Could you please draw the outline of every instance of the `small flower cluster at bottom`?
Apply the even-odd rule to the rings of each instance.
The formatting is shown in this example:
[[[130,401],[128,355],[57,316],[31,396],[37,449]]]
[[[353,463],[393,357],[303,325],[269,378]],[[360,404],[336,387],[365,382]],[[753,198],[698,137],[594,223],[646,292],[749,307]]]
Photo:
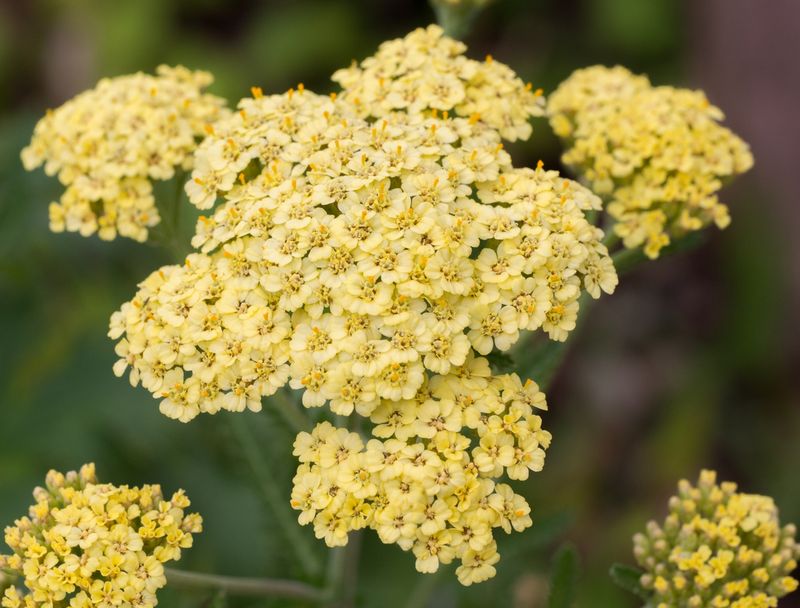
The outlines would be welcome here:
[[[46,477],[46,487],[34,489],[35,504],[30,509],[30,516],[21,518],[5,529],[5,540],[14,554],[0,557],[0,569],[10,576],[9,584],[0,602],[3,608],[69,607],[77,608],[125,606],[135,608],[150,608],[157,604],[156,592],[166,584],[163,563],[180,559],[182,549],[192,546],[193,534],[202,530],[202,518],[197,514],[185,514],[184,510],[191,503],[181,490],[165,500],[158,485],[145,485],[140,488],[97,483],[93,463],[65,475],[51,470]],[[16,579],[24,584],[25,591],[15,584]]]
[[[384,543],[396,543],[401,549],[414,551],[417,571],[431,573],[456,559],[462,561],[455,574],[464,586],[493,578],[499,557],[492,529],[500,527],[507,533],[524,530],[532,524],[529,504],[508,485],[494,481],[505,472],[511,479],[527,479],[529,471],[540,471],[552,436],[541,428],[541,418],[533,414],[532,407],[545,408],[544,396],[533,382],[523,385],[516,374],[476,380],[473,400],[434,399],[430,392],[423,391],[418,398],[439,413],[432,417],[439,430],[414,437],[363,440],[359,434],[321,422],[311,433],[301,433],[296,439],[294,452],[301,462],[295,477],[291,505],[301,512],[299,520],[302,525],[313,523],[316,536],[331,546],[346,545],[349,531],[372,527]],[[479,444],[471,450],[470,434],[479,437]]]
[[[725,608],[770,608],[778,606],[778,599],[795,590],[799,583],[790,575],[797,566],[800,548],[795,539],[795,525],[780,526],[777,508],[770,497],[736,492],[736,484],[728,482],[717,484],[715,472],[706,470],[701,472],[697,487],[684,480],[679,483],[678,494],[670,499],[670,512],[662,526],[651,520],[645,533],[634,536],[634,552],[636,559],[645,572],[640,581],[644,588],[653,592],[652,607],[669,608],[675,606]]]

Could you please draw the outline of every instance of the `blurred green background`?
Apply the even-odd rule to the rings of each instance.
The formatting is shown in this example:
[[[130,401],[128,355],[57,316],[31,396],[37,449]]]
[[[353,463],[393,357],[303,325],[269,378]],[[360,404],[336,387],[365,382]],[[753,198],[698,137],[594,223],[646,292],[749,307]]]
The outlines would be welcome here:
[[[636,606],[636,602],[613,586],[606,573],[614,561],[632,562],[630,537],[650,517],[662,517],[677,478],[695,477],[701,467],[713,467],[748,491],[774,495],[786,521],[800,522],[800,339],[800,215],[796,174],[800,94],[800,45],[793,30],[800,21],[800,4],[792,0],[574,0],[499,0],[480,17],[467,41],[475,58],[489,52],[548,93],[575,68],[596,63],[619,63],[649,74],[655,82],[702,87],[728,114],[730,125],[754,146],[757,168],[723,194],[732,207],[733,225],[691,252],[640,267],[591,312],[549,394],[546,424],[555,435],[545,470],[517,487],[533,504],[534,529],[504,541],[497,579],[463,592],[450,573],[431,579],[414,573],[413,557],[366,534],[358,595],[359,605],[410,608],[495,605],[534,608],[544,605],[552,555],[562,542],[573,542],[581,558],[577,606],[595,608]],[[67,470],[94,460],[103,479],[120,483],[161,482],[168,491],[183,486],[205,518],[206,530],[181,564],[181,568],[239,575],[299,577],[284,531],[264,506],[227,415],[203,416],[186,426],[162,417],[149,394],[112,375],[113,345],[105,336],[109,314],[134,293],[136,282],[169,259],[155,248],[120,239],[110,243],[47,231],[47,203],[60,193],[56,180],[24,172],[18,157],[40,115],[105,76],[152,69],[162,61],[211,70],[217,76],[213,91],[235,102],[255,84],[276,93],[300,82],[319,92],[331,90],[330,72],[372,52],[379,43],[434,20],[424,1],[92,0],[1,0],[0,15],[0,524],[10,523],[30,504],[30,491],[51,467]],[[261,414],[242,414],[259,436],[269,472],[288,491],[295,464],[289,454],[292,434],[268,406]],[[559,148],[545,121],[538,120],[531,141],[512,146],[515,164],[558,164]],[[211,606],[213,595],[166,590],[160,595],[163,606]],[[234,606],[293,605],[280,601],[236,600]],[[780,606],[800,606],[799,599],[787,598]],[[321,560],[327,550],[315,543]]]

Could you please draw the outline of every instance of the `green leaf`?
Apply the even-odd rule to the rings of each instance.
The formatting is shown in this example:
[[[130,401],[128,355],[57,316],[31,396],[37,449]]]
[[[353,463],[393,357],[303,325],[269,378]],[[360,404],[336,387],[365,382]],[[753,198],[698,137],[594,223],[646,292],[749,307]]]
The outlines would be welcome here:
[[[205,602],[202,608],[227,608],[228,602],[227,591],[221,590],[215,593],[207,602]]]
[[[641,584],[640,579],[643,573],[640,569],[622,564],[617,563],[611,566],[609,573],[613,581],[620,587],[636,595],[640,598],[646,601],[650,599],[650,594]]]
[[[548,601],[548,608],[569,608],[573,603],[575,598],[578,575],[578,555],[574,546],[570,544],[564,544],[556,554],[553,563],[550,580],[550,591]]]
[[[493,372],[500,374],[509,373],[515,371],[516,367],[515,362],[511,355],[505,352],[495,350],[490,352],[486,357],[491,367]]]

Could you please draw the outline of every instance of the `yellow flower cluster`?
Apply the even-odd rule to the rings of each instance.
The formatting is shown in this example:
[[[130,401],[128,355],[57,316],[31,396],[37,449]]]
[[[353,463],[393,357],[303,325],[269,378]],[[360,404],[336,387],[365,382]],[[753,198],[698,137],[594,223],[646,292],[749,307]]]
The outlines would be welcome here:
[[[534,91],[530,84],[524,84],[509,67],[488,57],[482,63],[463,56],[467,46],[444,35],[440,26],[432,25],[412,32],[404,38],[384,42],[376,54],[357,64],[337,71],[332,78],[344,88],[342,96],[363,117],[381,118],[398,111],[410,114],[434,114],[438,112],[449,112],[484,123],[497,131],[506,140],[527,139],[531,133],[530,116],[543,116],[545,102],[540,89]]]
[[[670,512],[662,526],[650,521],[646,533],[634,536],[634,555],[645,572],[641,580],[644,587],[653,592],[653,605],[657,608],[670,608],[674,606],[724,608],[767,608],[777,606],[779,598],[795,590],[799,583],[789,575],[797,566],[800,548],[795,539],[796,530],[793,525],[780,526],[777,508],[770,497],[738,493],[735,484],[728,482],[717,484],[715,472],[702,470],[696,488],[684,480],[679,483],[678,494],[669,501]]]
[[[527,479],[529,471],[540,471],[552,436],[541,427],[541,418],[533,413],[533,408],[546,409],[544,396],[530,380],[524,387],[516,375],[491,377],[485,360],[443,376],[435,376],[416,398],[384,412],[382,425],[375,427],[374,434],[388,439],[371,439],[365,444],[360,435],[325,423],[297,437],[294,454],[300,459],[292,495],[292,507],[301,511],[300,524],[313,524],[316,536],[332,547],[347,544],[349,531],[372,527],[384,543],[393,543],[416,556],[416,569],[427,574],[456,559],[462,561],[456,572],[460,582],[466,586],[493,577],[500,558],[492,529],[521,531],[531,525],[529,504],[508,485],[494,481],[505,473],[512,479]],[[470,435],[474,433],[479,443],[474,445]]]
[[[160,223],[150,180],[169,180],[177,169],[190,169],[193,152],[207,125],[226,113],[223,99],[202,92],[213,80],[207,72],[193,72],[181,67],[159,66],[156,77],[142,73],[101,80],[94,89],[82,93],[42,118],[36,126],[31,143],[21,152],[25,169],[31,170],[43,164],[48,175],[57,175],[66,189],[59,201],[50,204],[50,227],[54,232],[71,231],[86,236],[96,233],[103,239],[110,240],[119,235],[141,241],[147,240],[148,228]]]
[[[97,483],[93,464],[65,475],[52,470],[47,474],[46,487],[34,490],[36,504],[30,508],[30,517],[24,517],[5,529],[5,541],[13,551],[13,555],[0,557],[0,568],[17,574],[24,581],[25,591],[14,586],[7,588],[0,604],[4,608],[51,608],[55,606],[78,608],[123,606],[149,608],[157,604],[156,591],[166,584],[163,563],[181,558],[181,549],[192,546],[193,534],[201,531],[202,521],[198,514],[183,514],[190,502],[181,490],[165,501],[158,485],[147,485],[140,488]]]
[[[754,161],[747,144],[718,122],[724,118],[722,112],[710,104],[702,92],[663,86],[653,88],[646,77],[633,75],[626,68],[596,66],[576,71],[549,98],[548,111],[553,129],[569,145],[562,160],[578,172],[595,193],[608,197],[607,211],[616,221],[615,230],[627,248],[643,247],[647,256],[655,258],[671,238],[701,229],[713,222],[723,229],[730,221],[727,207],[718,200],[717,193],[726,180],[749,169]]]
[[[543,329],[552,339],[563,340],[575,324],[582,289],[593,297],[612,292],[618,280],[599,231],[584,218],[584,211],[598,208],[601,201],[582,186],[551,171],[513,168],[495,130],[465,119],[399,114],[370,124],[350,114],[350,105],[300,89],[286,94],[242,100],[239,113],[218,123],[196,152],[196,166],[187,189],[191,201],[203,209],[212,206],[220,193],[226,201],[208,218],[201,219],[193,244],[207,253],[190,255],[183,266],[163,267],[141,284],[139,294],[112,316],[110,338],[118,339],[118,375],[131,365],[131,380],[163,398],[162,413],[186,421],[203,411],[259,409],[262,397],[273,393],[289,379],[292,387],[304,390],[303,403],[310,408],[330,401],[335,413],[370,415],[382,402],[412,399],[430,374],[446,374],[472,356],[511,348],[523,330]]]

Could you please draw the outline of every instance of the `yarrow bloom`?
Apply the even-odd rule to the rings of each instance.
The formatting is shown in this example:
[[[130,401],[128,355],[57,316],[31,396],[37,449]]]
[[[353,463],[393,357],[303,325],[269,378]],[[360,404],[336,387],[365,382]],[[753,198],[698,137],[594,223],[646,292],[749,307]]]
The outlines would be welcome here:
[[[543,115],[545,102],[542,91],[522,82],[510,68],[488,56],[482,63],[465,57],[466,45],[444,35],[441,27],[432,25],[414,31],[403,38],[384,42],[375,55],[334,73],[333,78],[344,89],[342,96],[363,117],[381,118],[398,111],[410,114],[426,114],[446,112],[486,124],[500,133],[506,140],[527,139],[531,133],[530,117]]]
[[[505,474],[511,479],[527,479],[530,471],[540,471],[551,439],[533,408],[546,409],[545,398],[532,381],[523,385],[516,375],[491,377],[485,359],[445,376],[435,376],[416,398],[384,408],[379,417],[383,422],[372,431],[376,437],[365,441],[359,434],[324,423],[297,437],[294,452],[300,462],[294,481],[291,506],[300,511],[300,524],[313,524],[316,536],[332,547],[346,544],[350,530],[373,528],[384,543],[393,543],[416,556],[416,569],[429,574],[457,559],[462,562],[455,572],[463,585],[481,582],[495,575],[494,565],[500,560],[492,530],[500,527],[507,533],[524,530],[532,524],[529,504],[506,484],[494,481]]]
[[[50,204],[50,227],[54,232],[71,231],[86,236],[96,233],[103,239],[110,240],[119,235],[141,241],[148,239],[148,229],[160,222],[151,180],[169,180],[178,169],[190,170],[196,145],[213,123],[226,113],[223,99],[202,92],[213,80],[208,72],[194,72],[182,67],[159,66],[156,76],[141,73],[101,80],[95,88],[80,94],[55,110],[49,111],[36,125],[31,143],[21,152],[25,169],[31,170],[43,164],[48,175],[57,175],[66,189],[59,201]]]
[[[310,408],[329,402],[334,413],[370,416],[383,403],[412,399],[430,374],[445,375],[477,355],[511,348],[524,330],[542,329],[554,340],[564,340],[575,324],[582,290],[596,298],[615,289],[617,278],[599,229],[587,222],[584,212],[600,207],[599,199],[582,186],[551,171],[514,168],[494,129],[468,119],[398,114],[369,123],[353,115],[350,104],[301,89],[284,94],[242,100],[239,112],[218,124],[196,153],[196,166],[186,192],[199,208],[211,208],[220,196],[224,199],[210,217],[201,218],[193,244],[205,253],[191,254],[184,265],[161,268],[141,284],[138,295],[112,316],[110,338],[119,339],[117,374],[130,367],[132,384],[140,382],[162,401],[162,413],[186,421],[204,411],[260,409],[260,401],[286,383],[303,391],[303,404]]]
[[[553,340],[564,340],[575,324],[583,291],[595,298],[613,292],[618,280],[600,231],[584,215],[600,208],[601,200],[584,187],[550,170],[514,168],[500,138],[528,137],[528,118],[541,110],[543,101],[501,64],[475,62],[462,57],[463,47],[433,27],[387,45],[355,71],[368,90],[389,81],[422,93],[418,98],[386,102],[351,89],[358,84],[343,72],[336,75],[346,89],[341,95],[319,96],[301,86],[282,95],[265,96],[258,88],[199,145],[186,191],[192,204],[211,213],[200,218],[192,244],[197,250],[183,264],[161,268],[141,283],[135,297],[112,316],[109,337],[118,341],[116,370],[158,397],[163,414],[187,422],[202,412],[260,410],[262,398],[286,386],[301,390],[304,407],[328,406],[335,415],[357,414],[370,420],[369,439],[326,423],[298,436],[294,450],[300,461],[292,504],[330,546],[346,543],[348,531],[370,526],[384,540],[414,551],[420,571],[430,572],[458,558],[458,578],[466,585],[492,577],[498,557],[492,529],[521,530],[530,525],[529,505],[498,478],[523,479],[542,468],[550,437],[533,408],[544,408],[544,396],[532,381],[524,385],[517,376],[493,376],[485,354],[510,349],[524,331],[542,330]]]
[[[637,562],[646,571],[641,580],[642,586],[653,593],[652,605],[656,608],[670,608],[674,606],[728,608],[768,608],[777,606],[779,598],[795,590],[799,583],[789,575],[796,569],[800,548],[795,539],[796,529],[794,525],[780,526],[778,511],[772,499],[764,496],[739,493],[734,482],[716,483],[716,473],[702,470],[696,488],[684,479],[678,486],[678,495],[670,499],[668,516],[662,525],[650,521],[646,533],[634,536],[634,552]]]
[[[713,222],[722,229],[730,223],[727,207],[717,199],[717,193],[726,180],[751,168],[753,159],[747,144],[719,123],[724,117],[721,110],[710,104],[703,92],[663,86],[653,87],[645,76],[638,76],[619,66],[612,68],[596,66],[577,71],[561,84],[548,100],[548,112],[553,129],[568,145],[562,161],[573,168],[593,191],[608,198],[607,212],[616,220],[614,230],[628,248],[644,247],[645,255],[655,259],[671,239],[703,228]]]
[[[166,584],[163,563],[181,558],[181,550],[192,546],[193,534],[201,531],[203,519],[197,514],[184,514],[190,502],[181,490],[166,501],[158,485],[147,485],[140,488],[97,483],[94,466],[90,464],[65,475],[52,470],[48,473],[45,487],[34,490],[35,505],[30,508],[30,516],[21,518],[5,530],[5,540],[13,552],[11,556],[0,556],[0,569],[14,576],[0,603],[5,608],[68,606],[72,608],[123,606],[149,608],[157,604],[156,592]]]

